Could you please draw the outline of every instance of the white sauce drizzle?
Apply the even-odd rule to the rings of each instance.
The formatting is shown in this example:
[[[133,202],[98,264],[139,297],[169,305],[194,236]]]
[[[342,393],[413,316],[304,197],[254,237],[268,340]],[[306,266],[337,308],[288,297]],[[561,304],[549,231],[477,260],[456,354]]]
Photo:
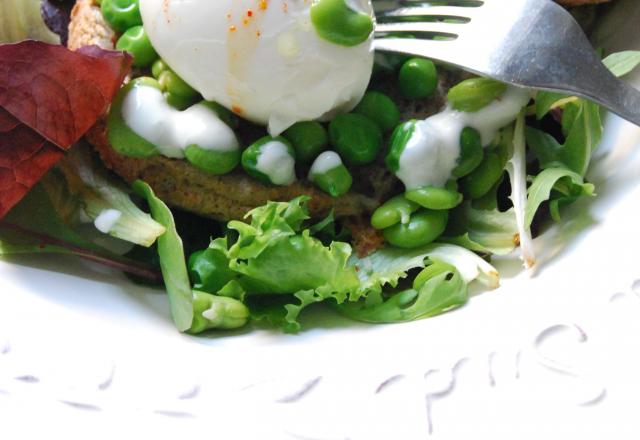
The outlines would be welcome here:
[[[320,154],[314,161],[310,169],[308,176],[309,176],[309,180],[313,180],[313,176],[327,173],[329,171],[342,165],[342,161],[340,157],[336,152],[332,151],[327,151]]]
[[[296,180],[295,171],[295,160],[289,153],[286,145],[279,141],[276,140],[265,143],[261,148],[257,160],[256,169],[262,173],[268,176],[272,183],[276,185],[287,185],[291,184]]]
[[[105,209],[95,218],[94,223],[95,227],[101,232],[107,234],[113,229],[121,217],[123,212],[115,209]]]
[[[509,87],[505,94],[477,112],[462,112],[453,109],[450,104],[441,112],[417,123],[413,133],[406,146],[399,160],[399,169],[396,175],[405,185],[408,190],[428,186],[444,186],[457,164],[457,160],[460,153],[460,134],[465,127],[472,127],[480,133],[483,146],[488,145],[497,134],[499,130],[514,120],[520,111],[527,103],[530,97],[529,92],[523,89]]]
[[[194,144],[204,149],[227,152],[239,149],[239,144],[233,130],[220,120],[216,113],[203,103],[197,104],[183,111],[179,111],[168,104],[161,91],[151,86],[137,86],[132,89],[123,100],[122,109],[122,116],[125,123],[137,134],[156,146],[159,152],[165,156],[175,158],[183,158],[186,147]]]
[[[202,312],[202,316],[210,321],[216,321],[219,319],[219,315],[215,306],[212,306],[212,307]]]

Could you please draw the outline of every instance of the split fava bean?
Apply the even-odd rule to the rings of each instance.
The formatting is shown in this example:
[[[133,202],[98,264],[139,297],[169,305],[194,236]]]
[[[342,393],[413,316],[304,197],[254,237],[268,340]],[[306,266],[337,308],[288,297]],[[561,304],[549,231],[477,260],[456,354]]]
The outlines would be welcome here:
[[[463,201],[463,196],[457,191],[445,188],[441,188],[430,186],[421,188],[410,190],[405,193],[406,200],[407,199],[414,202],[425,208],[436,210],[446,210],[451,209],[459,205]]]
[[[411,215],[408,223],[398,223],[383,230],[383,235],[387,242],[397,247],[404,248],[413,248],[422,246],[432,242],[440,236],[445,230],[448,218],[448,210],[433,210],[421,209]]]
[[[389,152],[385,158],[385,162],[390,171],[397,173],[400,167],[400,158],[408,142],[414,133],[415,127],[418,122],[417,120],[410,120],[397,126],[391,136]]]
[[[123,87],[119,92],[112,104],[107,120],[109,142],[114,150],[123,155],[136,158],[146,158],[154,156],[158,154],[156,146],[134,132],[124,121],[122,115],[122,105],[126,96],[135,87],[143,86],[156,88],[160,90],[162,89],[159,83],[152,78],[145,77],[135,79]]]
[[[374,211],[371,220],[371,225],[377,229],[385,229],[397,224],[405,224],[409,222],[412,214],[420,208],[418,204],[405,198],[404,195],[399,195],[390,199]]]
[[[249,321],[249,309],[240,301],[231,297],[218,296],[196,290],[193,290],[193,321],[188,333],[195,334],[200,333],[206,330],[215,328],[224,329],[233,329],[242,327]]]
[[[311,21],[318,35],[322,38],[332,43],[344,46],[355,46],[362,43],[367,40],[373,31],[374,25],[371,16],[367,13],[356,11],[349,7],[346,0],[318,0],[312,3],[310,14]]]
[[[489,152],[485,154],[483,159],[479,166],[471,173],[460,180],[460,186],[463,193],[468,199],[477,199],[488,193],[502,175],[504,171],[504,164],[499,155],[494,152]]]
[[[465,80],[450,89],[447,98],[452,107],[457,110],[467,112],[476,112],[489,104],[496,99],[504,94],[507,89],[507,85],[503,83],[487,78],[478,77]]]
[[[277,137],[265,136],[254,143],[250,146],[242,153],[241,163],[246,173],[265,184],[284,185],[288,185],[294,182],[296,178],[295,173],[295,150],[287,140],[281,136]]]
[[[220,119],[208,103],[203,102],[183,111],[176,110],[167,104],[159,83],[152,78],[142,77],[134,80],[121,89],[113,104],[108,117],[108,135],[111,146],[119,153],[130,157],[145,158],[159,154],[163,154],[178,158],[183,156],[195,167],[212,174],[226,174],[236,167],[240,160],[240,150],[233,132]],[[154,112],[152,118],[153,124],[149,124],[139,116],[146,110]],[[131,107],[131,102],[126,99],[130,93],[136,93],[135,103],[136,107]],[[183,128],[192,122],[193,118],[197,121],[192,130]],[[159,124],[165,125],[165,131],[153,130]],[[197,131],[205,127],[204,131]]]
[[[332,151],[328,151],[319,155],[314,162],[309,173],[309,179],[317,185],[321,189],[334,197],[338,197],[348,192],[353,182],[352,176],[342,162],[338,154]]]
[[[184,152],[186,159],[197,168],[209,173],[219,175],[226,174],[234,170],[240,161],[241,153],[239,149],[235,150],[222,152],[209,149],[205,149],[201,148],[197,145],[188,145]]]
[[[462,177],[468,175],[480,165],[484,156],[480,133],[476,130],[470,127],[467,127],[462,130],[460,137],[460,155],[457,166],[452,172],[453,177]]]

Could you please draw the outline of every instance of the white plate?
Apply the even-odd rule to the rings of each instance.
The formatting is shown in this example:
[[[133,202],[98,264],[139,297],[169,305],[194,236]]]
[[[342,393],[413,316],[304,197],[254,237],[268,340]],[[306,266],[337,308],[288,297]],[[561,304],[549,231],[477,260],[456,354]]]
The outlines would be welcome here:
[[[543,438],[637,438],[640,428],[636,415],[640,393],[637,373],[640,368],[640,235],[638,231],[640,188],[640,130],[616,118],[607,118],[605,139],[591,174],[599,196],[570,208],[562,223],[535,241],[543,263],[534,278],[520,271],[520,263],[513,258],[498,262],[504,281],[500,289],[473,297],[465,308],[435,318],[399,325],[372,326],[351,322],[324,312],[312,312],[305,323],[307,330],[295,336],[264,330],[193,337],[178,334],[172,327],[165,296],[130,284],[119,274],[60,257],[23,258],[0,262],[0,437],[15,439],[54,434],[66,438],[157,438],[286,439],[372,439]],[[609,49],[628,48],[639,19],[640,9],[628,0],[611,16],[600,35]]]

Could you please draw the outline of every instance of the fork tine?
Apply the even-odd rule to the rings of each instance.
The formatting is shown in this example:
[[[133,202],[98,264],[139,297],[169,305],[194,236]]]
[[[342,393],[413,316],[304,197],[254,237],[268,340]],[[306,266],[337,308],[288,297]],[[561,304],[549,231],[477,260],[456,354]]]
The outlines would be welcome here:
[[[469,8],[453,6],[430,6],[422,5],[420,6],[403,7],[388,11],[378,14],[378,18],[388,18],[421,17],[419,18],[430,17],[441,19],[451,18],[462,19],[471,19],[475,14],[475,8]]]
[[[455,55],[456,51],[451,49],[456,45],[456,41],[442,41],[422,39],[389,38],[374,39],[374,47],[376,51],[402,53],[408,55],[425,57],[451,64],[459,65]],[[474,69],[467,69],[472,71]]]
[[[466,24],[456,23],[430,22],[394,22],[392,23],[377,23],[375,30],[375,34],[388,33],[400,34],[403,33],[429,33],[439,35],[450,36],[454,37],[460,34]]]

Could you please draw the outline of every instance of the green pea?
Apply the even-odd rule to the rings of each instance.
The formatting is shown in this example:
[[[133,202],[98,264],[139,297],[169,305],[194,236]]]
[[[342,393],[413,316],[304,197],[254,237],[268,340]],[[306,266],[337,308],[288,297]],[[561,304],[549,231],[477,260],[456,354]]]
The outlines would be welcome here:
[[[466,112],[475,112],[483,108],[502,95],[507,89],[507,85],[487,78],[478,77],[465,80],[450,89],[448,93],[448,100],[454,109]]]
[[[134,57],[134,61],[133,65],[137,67],[145,67],[151,65],[158,57],[158,56],[149,39],[145,31],[143,26],[135,26],[128,29],[118,40],[116,44],[116,49],[129,52]]]
[[[113,102],[107,119],[108,135],[109,142],[114,149],[119,153],[126,156],[138,158],[147,158],[158,154],[157,147],[134,132],[124,121],[122,115],[122,103],[127,94],[135,87],[154,87],[161,90],[160,84],[152,78],[146,77],[140,77],[132,81],[121,89]]]
[[[440,236],[445,230],[448,218],[448,211],[444,210],[430,210],[422,209],[411,215],[410,221],[406,224],[398,223],[388,228],[384,229],[383,236],[388,242],[394,246],[402,248],[414,248],[422,246],[432,242]]]
[[[482,147],[481,136],[478,131],[470,127],[465,127],[461,133],[460,140],[460,147],[461,149],[457,167],[453,171],[452,173],[454,177],[462,177],[469,174],[481,164],[484,154],[484,152]]]
[[[322,152],[326,149],[328,142],[328,135],[326,130],[319,122],[313,121],[303,121],[295,124],[286,130],[282,135],[291,142],[296,152],[296,158],[302,164],[309,164]]]
[[[410,220],[412,214],[420,208],[418,204],[405,198],[404,195],[399,195],[390,199],[375,210],[371,218],[371,225],[377,229],[385,229],[397,224],[407,224]]]
[[[310,17],[317,34],[322,38],[333,43],[344,46],[355,46],[366,41],[373,31],[374,26],[373,21],[370,15],[363,12],[356,11],[350,8],[345,0],[318,0],[312,3],[310,11]]]
[[[400,69],[398,80],[398,84],[400,92],[405,98],[414,100],[429,97],[435,90],[438,83],[438,77],[435,65],[432,61],[422,58],[411,58],[405,62]]]
[[[462,202],[463,196],[459,192],[450,190],[445,188],[441,188],[430,186],[421,188],[410,190],[405,193],[405,197],[409,200],[414,202],[425,208],[436,210],[445,210],[454,208]]]
[[[235,272],[229,268],[229,260],[220,250],[208,248],[191,254],[188,260],[188,270],[195,289],[213,294],[217,293],[230,281],[236,278]]]
[[[169,104],[176,108],[183,110],[192,105],[200,98],[199,93],[188,84],[181,78],[162,60],[158,59],[152,66],[152,74],[157,79],[160,84]]]
[[[354,113],[349,113],[336,116],[331,122],[329,126],[329,133],[332,144],[346,163],[356,165],[361,165],[369,163],[375,160],[382,146],[382,132],[375,123],[368,118],[362,115]]]
[[[400,112],[396,104],[386,95],[380,92],[374,91],[367,91],[360,102],[353,111],[367,117],[377,124],[383,132],[391,131],[397,126],[400,121]]]
[[[389,153],[386,155],[385,162],[390,171],[396,173],[400,169],[400,158],[407,144],[413,135],[418,120],[411,120],[401,124],[396,127],[391,136]]]
[[[280,181],[279,179],[267,174],[259,169],[259,159],[263,152],[264,147],[273,142],[278,142],[284,145],[290,158],[295,159],[295,151],[289,142],[284,138],[280,136],[277,137],[265,136],[254,143],[244,150],[241,157],[241,163],[243,168],[249,175],[265,184],[272,184],[277,185],[288,184],[289,182]],[[287,166],[287,164],[279,164],[282,166]]]
[[[222,296],[217,296],[204,292],[193,290],[193,321],[188,333],[195,334],[211,329],[217,328],[222,329],[233,329],[242,327],[249,321],[249,310],[243,303],[236,299]]]
[[[139,8],[139,0],[102,0],[101,7],[102,15],[111,27],[116,31],[122,33],[126,32],[130,28],[143,24]]]
[[[221,152],[213,150],[200,148],[198,145],[190,145],[185,150],[185,157],[194,166],[208,173],[219,175],[226,174],[230,172],[237,166],[240,161],[241,153],[239,149]]]
[[[171,70],[167,63],[163,60],[160,58],[153,63],[151,68],[152,76],[157,79],[158,79],[161,73],[166,70]]]
[[[484,157],[480,165],[470,174],[460,180],[460,184],[462,191],[466,198],[473,199],[477,199],[488,193],[495,184],[501,177],[504,171],[504,164],[499,155],[494,152],[488,152]]]
[[[374,74],[386,75],[392,73],[397,72],[406,61],[412,57],[404,54],[391,52],[382,52],[376,51],[374,58]],[[387,34],[384,38],[391,38],[396,39],[401,38],[410,39],[414,39],[415,35],[404,33],[393,33]]]
[[[334,197],[338,197],[348,192],[352,185],[353,181],[352,177],[347,168],[342,163],[338,155],[334,152],[329,151],[321,154],[316,160],[312,166],[309,175],[310,180],[314,182],[318,187],[329,194]],[[319,161],[327,160],[328,157],[336,155],[339,163],[334,167],[322,172],[316,172],[314,168]]]
[[[166,93],[164,93],[168,103],[174,107],[182,110],[189,107],[197,101],[199,97],[198,93],[185,82],[176,74],[170,70],[166,70],[160,74],[158,80]]]
[[[195,98],[198,93],[173,71],[168,69],[159,74],[158,81],[164,90],[169,94],[173,94],[179,96]]]

